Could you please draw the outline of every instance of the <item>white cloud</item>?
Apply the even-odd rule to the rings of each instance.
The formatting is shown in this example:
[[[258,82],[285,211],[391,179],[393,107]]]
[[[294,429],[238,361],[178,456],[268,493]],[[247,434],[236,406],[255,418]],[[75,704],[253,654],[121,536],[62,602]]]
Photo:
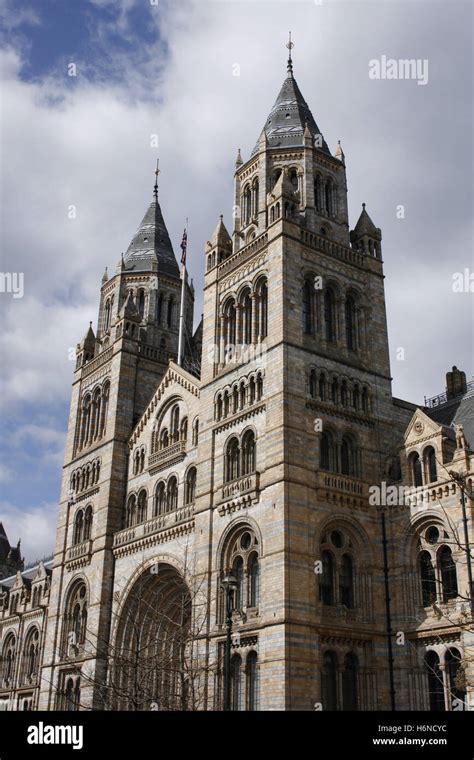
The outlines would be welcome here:
[[[286,72],[286,30],[291,27],[296,45],[293,53],[296,78],[331,148],[341,137],[347,157],[351,222],[353,226],[363,200],[376,224],[383,227],[389,326],[410,357],[402,372],[394,363],[395,393],[419,399],[430,385],[442,386],[444,370],[466,353],[469,314],[464,304],[447,299],[456,313],[455,331],[450,332],[451,317],[438,307],[442,285],[437,268],[448,250],[452,265],[460,268],[469,255],[469,235],[461,217],[470,196],[465,176],[459,174],[459,144],[469,113],[456,56],[451,61],[437,44],[441,28],[445,42],[462,48],[466,32],[441,5],[428,19],[422,8],[367,4],[361,17],[358,5],[297,3],[263,3],[209,3],[198,1],[150,8],[149,20],[165,43],[135,46],[136,54],[118,52],[110,46],[111,30],[130,40],[133,30],[128,22],[132,0],[121,1],[118,26],[97,29],[97,45],[108,43],[109,82],[101,63],[99,79],[90,78],[99,60],[78,61],[78,76],[70,79],[62,69],[31,84],[20,79],[20,54],[7,48],[1,58],[4,102],[2,192],[2,240],[6,269],[25,272],[25,297],[21,300],[1,295],[5,310],[0,343],[6,377],[2,400],[6,404],[69,398],[73,367],[66,352],[82,338],[90,320],[96,321],[101,273],[107,264],[112,272],[121,252],[125,250],[150,200],[156,151],[150,147],[150,134],[160,135],[160,201],[177,250],[185,217],[189,217],[189,265],[196,284],[196,319],[200,314],[204,246],[221,212],[230,228],[234,161],[238,146],[249,155]],[[385,52],[394,57],[410,55],[430,56],[430,84],[419,88],[412,82],[370,82],[367,73],[368,60]],[[417,291],[421,273],[429,274],[430,290],[423,293],[423,309]],[[402,225],[395,220],[395,204],[406,203],[408,217]],[[437,345],[419,355],[426,334],[437,334]],[[78,218],[69,221],[66,210],[74,203]],[[451,74],[456,74],[458,87],[445,90]],[[113,9],[108,0],[94,0],[94,4]],[[233,76],[233,63],[240,64],[240,77]],[[406,291],[406,277],[411,277],[411,292]],[[460,116],[453,124],[450,111]],[[399,295],[405,289],[409,302]]]
[[[21,508],[9,502],[1,501],[0,506],[1,519],[11,545],[16,545],[17,541],[21,538],[21,551],[27,564],[50,554],[54,551],[55,533],[58,514],[58,503],[43,503],[38,506],[26,508]]]

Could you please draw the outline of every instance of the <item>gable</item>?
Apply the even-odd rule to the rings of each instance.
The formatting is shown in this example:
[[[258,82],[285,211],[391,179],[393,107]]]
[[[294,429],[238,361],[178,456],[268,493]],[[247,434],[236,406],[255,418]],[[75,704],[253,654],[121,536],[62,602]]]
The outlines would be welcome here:
[[[413,415],[405,433],[404,438],[405,448],[409,448],[440,434],[442,432],[443,426],[435,422],[426,415],[421,409],[417,409]]]

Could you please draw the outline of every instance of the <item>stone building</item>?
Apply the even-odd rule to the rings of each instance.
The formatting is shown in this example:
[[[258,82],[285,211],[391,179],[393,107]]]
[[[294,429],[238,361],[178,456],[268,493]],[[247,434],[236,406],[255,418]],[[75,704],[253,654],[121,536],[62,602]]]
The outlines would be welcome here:
[[[205,248],[204,319],[192,336],[194,291],[184,279],[185,356],[177,365],[179,303],[183,279],[164,223],[156,186],[150,208],[112,276],[103,275],[96,332],[91,325],[77,349],[54,561],[2,581],[0,702],[14,709],[223,709],[226,600],[221,580],[234,576],[230,681],[232,710],[377,710],[391,707],[418,709],[463,709],[472,704],[474,644],[469,628],[468,568],[461,500],[462,493],[472,540],[473,392],[458,369],[449,374],[447,396],[420,406],[392,397],[385,303],[381,234],[364,207],[352,231],[349,227],[345,156],[340,143],[332,155],[296,82],[290,58],[286,77],[253,151],[244,162],[239,150],[235,166],[232,235],[221,217]]]

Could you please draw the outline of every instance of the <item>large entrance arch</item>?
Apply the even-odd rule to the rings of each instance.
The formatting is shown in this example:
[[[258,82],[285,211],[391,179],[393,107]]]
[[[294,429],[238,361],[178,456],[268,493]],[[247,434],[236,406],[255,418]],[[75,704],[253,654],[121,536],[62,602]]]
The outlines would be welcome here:
[[[160,563],[144,571],[135,582],[127,596],[120,615],[111,666],[111,673],[114,708],[126,710],[186,710],[189,694],[189,651],[191,644],[191,623],[192,601],[188,586],[178,571],[169,564]]]

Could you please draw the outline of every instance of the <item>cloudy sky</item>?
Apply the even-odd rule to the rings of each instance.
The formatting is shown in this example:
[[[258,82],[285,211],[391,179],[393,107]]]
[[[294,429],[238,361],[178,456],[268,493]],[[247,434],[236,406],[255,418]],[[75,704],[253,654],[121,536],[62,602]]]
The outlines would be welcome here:
[[[346,154],[351,225],[355,225],[362,202],[382,231],[394,395],[418,402],[444,390],[444,373],[455,363],[472,378],[472,293],[453,291],[453,273],[473,272],[472,249],[472,3],[466,2],[295,0],[290,1],[164,0],[0,0],[1,52],[1,271],[24,274],[24,296],[0,291],[2,314],[0,337],[2,442],[0,514],[12,543],[21,536],[27,561],[52,551],[75,346],[97,315],[100,280],[106,265],[112,270],[131,238],[151,198],[155,157],[160,154],[160,202],[177,251],[185,217],[189,217],[189,267],[199,293],[195,317],[200,318],[204,246],[221,212],[231,228],[233,165],[238,147],[248,157],[285,76],[287,30],[293,30],[295,77],[331,149],[341,140]],[[428,82],[369,78],[369,61],[382,58],[428,61]],[[76,208],[76,219],[69,218],[69,207]]]

